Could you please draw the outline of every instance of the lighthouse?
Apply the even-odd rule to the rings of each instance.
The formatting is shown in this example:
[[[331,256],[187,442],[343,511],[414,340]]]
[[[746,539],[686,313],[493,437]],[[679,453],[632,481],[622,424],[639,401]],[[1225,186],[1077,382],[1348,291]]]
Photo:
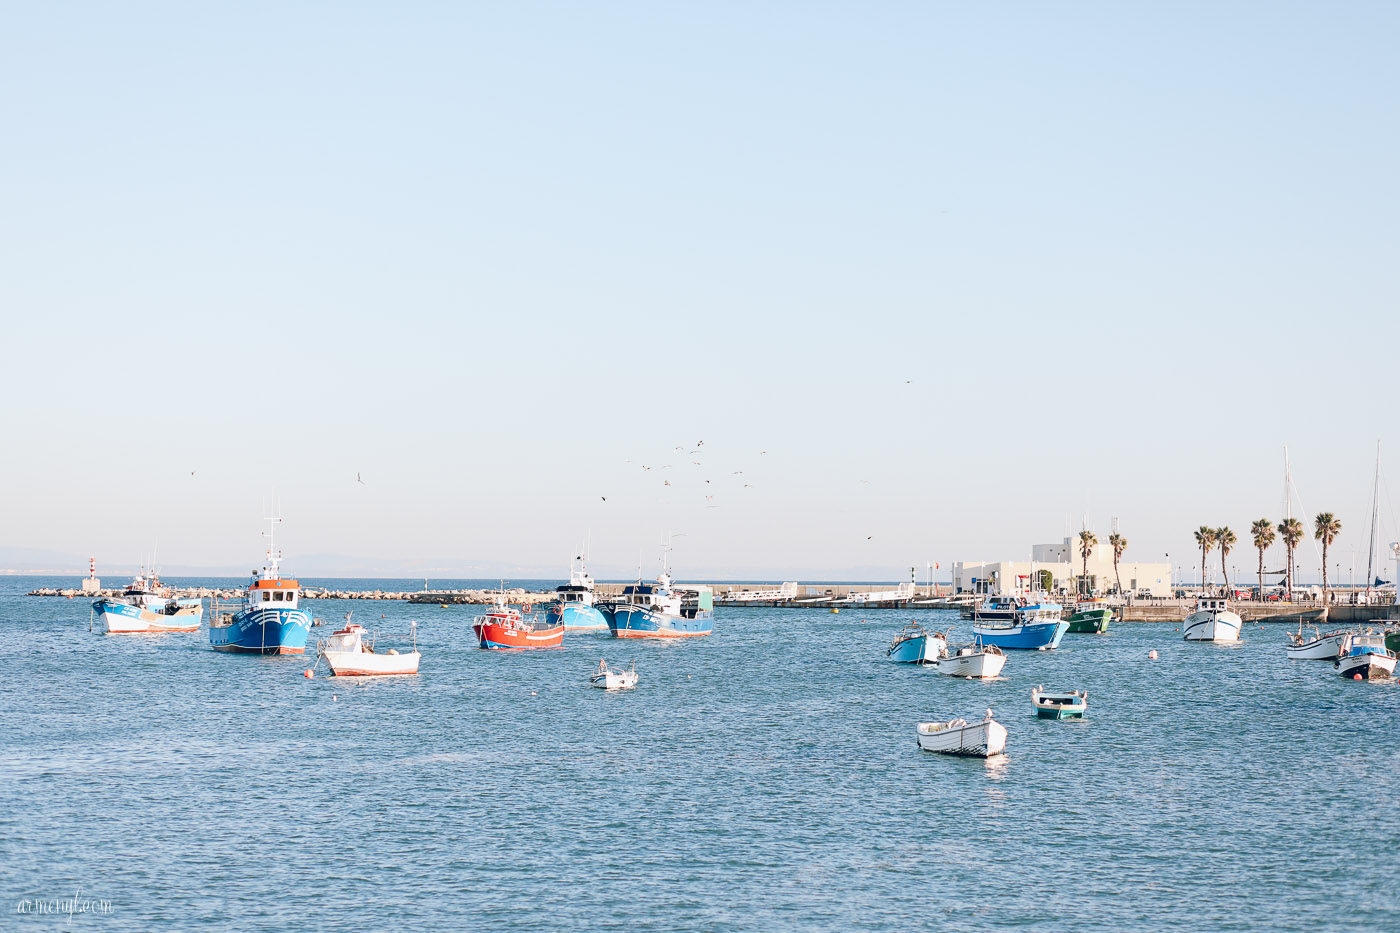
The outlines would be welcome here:
[[[100,580],[95,576],[95,557],[90,557],[89,576],[81,581],[81,592],[85,595],[99,595],[101,588]]]

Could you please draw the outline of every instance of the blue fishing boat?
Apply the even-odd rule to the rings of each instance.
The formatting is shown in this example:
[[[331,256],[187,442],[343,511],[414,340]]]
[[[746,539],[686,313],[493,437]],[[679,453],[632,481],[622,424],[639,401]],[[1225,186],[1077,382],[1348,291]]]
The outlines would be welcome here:
[[[894,661],[904,663],[934,663],[947,653],[946,637],[941,633],[930,633],[924,630],[920,624],[911,622],[896,636],[886,653]]]
[[[265,564],[251,579],[242,607],[234,611],[220,612],[217,607],[211,612],[210,633],[211,646],[217,651],[265,654],[303,654],[312,624],[311,614],[299,607],[299,582],[294,579],[281,579],[279,571],[281,552],[274,548],[273,533],[280,519],[270,519],[273,529],[264,534],[269,538]]]
[[[556,587],[557,601],[546,608],[546,623],[552,627],[562,624],[566,632],[609,632],[607,617],[595,607],[593,578],[587,573],[582,557],[576,557],[577,567],[571,565],[569,583]]]
[[[983,643],[1006,649],[1035,650],[1049,650],[1057,647],[1070,624],[1062,618],[1062,607],[1052,602],[1017,607],[1011,620],[982,620],[973,622],[973,630]]]

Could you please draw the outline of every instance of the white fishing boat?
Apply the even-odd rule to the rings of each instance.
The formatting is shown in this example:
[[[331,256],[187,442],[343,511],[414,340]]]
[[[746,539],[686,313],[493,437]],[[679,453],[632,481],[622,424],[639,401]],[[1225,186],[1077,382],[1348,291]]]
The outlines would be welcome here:
[[[938,672],[950,676],[974,679],[990,679],[998,676],[1005,665],[1006,656],[1001,649],[993,645],[985,645],[976,640],[969,644],[948,646],[945,653],[934,663]]]
[[[972,723],[959,719],[943,722],[927,722],[918,724],[916,737],[918,745],[923,750],[962,756],[989,757],[1004,753],[1008,730],[994,719],[992,710],[988,709],[984,720]]]
[[[1196,608],[1183,622],[1183,640],[1206,642],[1223,643],[1238,643],[1242,624],[1241,616],[1229,609],[1226,598],[1207,597],[1196,600]]]
[[[635,669],[635,661],[628,669],[610,668],[604,660],[600,660],[599,667],[590,678],[591,685],[598,688],[608,690],[618,690],[635,688],[638,682],[638,675]]]
[[[203,613],[203,601],[197,598],[174,598],[170,589],[163,585],[154,570],[147,574],[143,569],[125,589],[121,597],[103,597],[93,603],[95,618],[102,631],[108,634],[134,634],[184,632],[193,632],[199,628]]]
[[[1353,633],[1342,629],[1322,634],[1315,625],[1310,633],[1306,633],[1301,622],[1297,633],[1288,633],[1287,655],[1289,659],[1298,660],[1316,659],[1321,660],[1334,660],[1346,653]]]
[[[1397,662],[1397,655],[1385,647],[1384,634],[1352,634],[1347,652],[1334,662],[1334,668],[1340,675],[1349,679],[1359,678],[1369,680],[1384,679],[1393,676]]]
[[[345,628],[317,642],[318,653],[327,663],[333,676],[365,676],[417,674],[421,655],[416,648],[416,636],[413,651],[401,652],[393,648],[381,652],[375,650],[373,635],[366,644],[365,631],[359,624],[347,623]],[[416,622],[410,625],[411,633],[416,633]]]

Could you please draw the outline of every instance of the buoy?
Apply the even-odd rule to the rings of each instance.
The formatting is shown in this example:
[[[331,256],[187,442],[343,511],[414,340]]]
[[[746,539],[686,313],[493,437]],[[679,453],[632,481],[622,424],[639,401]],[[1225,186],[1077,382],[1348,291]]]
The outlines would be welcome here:
[[[537,692],[535,691],[531,691],[531,696],[536,696],[537,694]]]
[[[334,694],[333,696],[333,702],[338,702],[338,696],[337,698]]]
[[[314,674],[312,669],[308,669],[304,671],[304,676],[308,679],[314,678]]]
[[[1353,679],[1358,681],[1362,680],[1362,676],[1359,672],[1353,674]]]
[[[1154,660],[1158,659],[1158,652],[1154,649],[1149,652],[1148,658]]]

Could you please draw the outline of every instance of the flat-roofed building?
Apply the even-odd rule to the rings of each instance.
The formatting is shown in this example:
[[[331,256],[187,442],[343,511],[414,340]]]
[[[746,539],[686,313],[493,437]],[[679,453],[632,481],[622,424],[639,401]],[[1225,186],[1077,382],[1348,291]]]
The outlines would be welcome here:
[[[953,565],[953,593],[1016,595],[1028,593],[1033,589],[1045,589],[1052,593],[1076,593],[1080,591],[1080,577],[1086,572],[1078,550],[1077,539],[1066,538],[1062,543],[1034,545],[1030,561],[961,561]],[[1170,597],[1172,593],[1171,565],[1167,562],[1120,561],[1115,578],[1112,549],[1102,540],[1087,560],[1087,590],[1103,595],[1115,590],[1120,579],[1123,594],[1149,594],[1155,597]]]

